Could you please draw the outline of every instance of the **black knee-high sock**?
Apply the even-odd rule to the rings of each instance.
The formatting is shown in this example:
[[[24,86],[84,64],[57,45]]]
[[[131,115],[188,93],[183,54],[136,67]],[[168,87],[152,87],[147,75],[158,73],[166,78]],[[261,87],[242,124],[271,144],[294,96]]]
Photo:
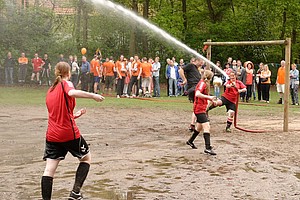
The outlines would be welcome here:
[[[191,137],[188,141],[191,143],[193,143],[194,139],[195,140],[199,133],[197,130],[194,130],[194,131]]]
[[[205,143],[205,148],[207,149],[211,149],[210,140],[210,133],[206,132],[204,132],[203,135]]]
[[[43,200],[50,200],[51,198],[52,193],[53,177],[47,176],[42,176],[41,184],[42,196]]]
[[[230,128],[232,124],[232,122],[227,120],[227,123],[226,128]]]
[[[82,186],[86,178],[89,171],[90,165],[90,164],[83,162],[81,162],[78,167],[76,172],[75,181],[73,188],[73,190],[75,193],[79,193]]]

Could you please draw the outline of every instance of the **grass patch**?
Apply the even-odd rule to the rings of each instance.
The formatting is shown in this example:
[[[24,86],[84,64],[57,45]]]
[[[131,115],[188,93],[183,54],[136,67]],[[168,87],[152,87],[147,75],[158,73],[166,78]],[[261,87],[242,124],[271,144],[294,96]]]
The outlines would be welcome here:
[[[188,102],[187,98],[186,96],[172,97],[163,96],[160,98],[153,98],[146,100],[136,99],[132,99],[124,98],[118,99],[113,96],[108,96],[110,97],[106,97],[105,102],[99,103],[89,99],[77,99],[77,107],[107,107],[128,108],[153,108],[166,110],[187,111],[192,111],[192,104]],[[5,106],[45,106],[45,98],[48,88],[49,87],[32,87],[26,86],[22,87],[17,86],[11,87],[0,86],[0,105]],[[273,89],[270,94],[270,104],[263,103],[256,101],[252,101],[249,104],[245,103],[239,103],[239,109],[245,111],[255,111],[258,116],[270,115],[282,115],[283,111],[283,105],[276,104],[279,97],[276,91]],[[211,111],[211,114],[224,115],[225,109],[223,106],[222,108],[218,108]],[[299,106],[290,106],[290,113],[291,115],[299,113]],[[162,94],[167,94],[163,89]]]

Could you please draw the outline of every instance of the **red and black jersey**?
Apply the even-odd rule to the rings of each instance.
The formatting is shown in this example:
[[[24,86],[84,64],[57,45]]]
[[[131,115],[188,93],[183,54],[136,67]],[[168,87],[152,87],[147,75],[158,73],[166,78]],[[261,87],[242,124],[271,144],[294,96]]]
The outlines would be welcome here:
[[[237,100],[239,92],[238,93],[238,89],[243,89],[247,87],[241,82],[242,81],[236,80],[235,85],[235,87],[226,88],[226,89],[222,96],[224,97],[231,102],[235,104]],[[232,83],[229,79],[224,85],[232,84]]]
[[[64,87],[65,95],[64,97],[63,89],[61,83],[56,86],[52,92],[51,88],[48,90],[46,98],[46,104],[48,111],[48,126],[46,134],[46,140],[50,142],[64,142],[76,139],[80,137],[80,133],[78,128],[76,125],[74,118],[73,113],[76,103],[75,98],[68,95],[68,92],[74,88],[72,82],[68,81],[62,81]],[[66,100],[67,99],[68,103],[68,109],[67,107]],[[69,121],[72,120],[72,124],[71,121]]]
[[[194,112],[195,114],[204,113],[206,112],[207,104],[208,104],[207,99],[198,97],[195,96],[194,103]],[[200,93],[207,95],[208,95],[208,91],[206,89],[207,85],[206,84],[203,80],[200,80],[198,84],[196,85],[195,92],[196,94],[196,91],[200,91]]]

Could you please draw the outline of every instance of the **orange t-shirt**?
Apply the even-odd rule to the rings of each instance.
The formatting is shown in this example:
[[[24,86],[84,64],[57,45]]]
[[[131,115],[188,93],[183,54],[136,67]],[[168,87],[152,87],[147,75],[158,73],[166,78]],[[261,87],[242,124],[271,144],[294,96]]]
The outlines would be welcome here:
[[[94,76],[99,76],[100,74],[99,75],[100,69],[100,62],[98,60],[94,59],[92,59],[90,63],[90,72],[94,74]]]
[[[126,70],[127,72],[126,67],[126,62],[124,61],[117,61],[116,63],[116,67],[118,71],[121,75],[123,77],[127,76],[126,75]]]
[[[132,70],[131,68],[132,76],[138,76],[140,72],[141,68],[141,62],[137,61],[134,61],[132,64]]]
[[[285,68],[284,67],[280,67],[278,70],[277,75],[277,83],[280,84],[285,84]]]
[[[103,66],[105,73],[104,75],[107,76],[114,76],[114,70],[115,64],[111,61],[107,62],[105,62],[104,61]]]
[[[151,75],[151,73],[152,65],[149,63],[142,63],[140,64],[141,66],[142,72],[142,76],[143,78],[148,77],[152,76]]]
[[[21,57],[18,59],[18,63],[21,64],[28,64],[28,58],[24,57]]]

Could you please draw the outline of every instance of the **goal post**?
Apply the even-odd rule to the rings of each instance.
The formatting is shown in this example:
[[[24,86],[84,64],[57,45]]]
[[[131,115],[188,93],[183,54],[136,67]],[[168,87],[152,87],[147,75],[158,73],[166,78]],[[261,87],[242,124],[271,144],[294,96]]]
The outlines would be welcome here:
[[[289,87],[290,83],[289,76],[291,60],[291,38],[286,38],[286,40],[281,40],[261,41],[248,41],[228,42],[212,42],[212,40],[208,39],[207,42],[204,42],[204,45],[208,46],[207,51],[207,59],[211,61],[211,55],[212,49],[211,51],[211,46],[249,46],[270,45],[285,45],[285,82],[284,103],[284,115],[283,130],[284,132],[288,132],[288,128],[289,110]]]

